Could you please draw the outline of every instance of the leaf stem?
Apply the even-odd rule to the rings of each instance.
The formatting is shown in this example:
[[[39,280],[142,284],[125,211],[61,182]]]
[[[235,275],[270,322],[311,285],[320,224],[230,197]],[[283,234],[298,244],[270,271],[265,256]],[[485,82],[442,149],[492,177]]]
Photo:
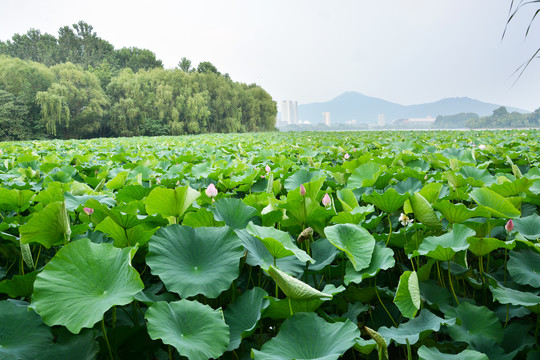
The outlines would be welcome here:
[[[387,218],[389,226],[389,233],[386,243],[386,245],[387,247],[392,234],[392,224],[390,218],[390,214],[387,214]]]
[[[375,284],[375,291],[378,299],[380,303],[392,321],[395,327],[397,328],[398,326],[394,319],[382,301],[379,295],[378,290],[376,283]]]
[[[460,305],[458,299],[454,290],[454,289],[451,277],[450,266],[450,261],[447,261],[448,269],[448,278],[450,285],[451,290],[456,302],[458,306]]]
[[[109,341],[107,335],[105,325],[104,316],[101,321],[103,336],[107,346],[110,360],[113,360],[112,350],[111,349]]]

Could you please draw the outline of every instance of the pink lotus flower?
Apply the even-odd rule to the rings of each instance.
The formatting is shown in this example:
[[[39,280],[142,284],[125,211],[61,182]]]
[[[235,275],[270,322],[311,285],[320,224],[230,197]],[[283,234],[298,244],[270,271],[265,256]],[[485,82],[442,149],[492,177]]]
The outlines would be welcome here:
[[[93,208],[84,207],[83,210],[85,214],[89,216],[93,214],[94,210]]]
[[[218,190],[217,189],[213,183],[211,183],[207,188],[205,191],[205,193],[208,197],[212,198],[216,196],[218,194]]]
[[[268,165],[266,165],[265,170],[268,174],[271,170],[270,166]]]
[[[344,156],[345,161],[346,160],[350,158],[350,156],[347,152]]]
[[[306,194],[306,190],[303,184],[301,184],[300,187],[300,194],[301,196],[305,196]]]
[[[331,204],[331,200],[330,196],[326,193],[322,199],[322,205],[326,207],[327,207]]]
[[[486,146],[487,145],[482,144],[478,146],[478,149],[483,150],[485,150]]]
[[[513,220],[511,219],[506,223],[505,228],[508,232],[511,232],[512,231],[514,227]]]

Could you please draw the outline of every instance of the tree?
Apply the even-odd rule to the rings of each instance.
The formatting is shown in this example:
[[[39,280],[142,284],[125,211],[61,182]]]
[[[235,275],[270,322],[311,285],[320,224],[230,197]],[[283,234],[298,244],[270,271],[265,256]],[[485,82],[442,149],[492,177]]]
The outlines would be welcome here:
[[[193,69],[191,69],[191,61],[186,58],[187,57],[182,57],[181,61],[178,64],[178,68],[184,72],[188,73],[193,71]]]
[[[197,72],[202,73],[212,73],[216,74],[221,75],[220,73],[215,66],[211,63],[207,61],[199,63],[199,64],[197,68]]]
[[[73,29],[67,26],[65,26],[59,29],[58,46],[59,44],[59,58],[60,62],[69,62],[82,65],[86,69],[90,65],[94,67],[99,65],[104,60],[111,60],[114,55],[114,49],[113,45],[97,36],[92,26],[83,21],[77,23],[72,25]]]
[[[57,51],[57,40],[53,35],[47,34],[42,34],[40,30],[30,29],[26,34],[22,35],[18,34],[14,34],[11,40],[9,40],[0,47],[0,54],[3,54],[18,58],[42,63],[48,66],[55,64],[58,56]]]
[[[0,141],[23,140],[29,139],[31,135],[29,129],[25,126],[25,122],[28,116],[29,110],[27,106],[19,99],[14,95],[4,90],[0,90]]]
[[[105,108],[109,103],[100,85],[98,78],[90,72],[84,71],[79,67],[71,63],[57,65],[51,68],[56,76],[56,82],[51,85],[47,91],[37,92],[36,101],[41,107],[42,120],[46,126],[48,133],[56,135],[60,128],[63,138],[86,138],[98,135]]]
[[[121,69],[127,68],[131,68],[135,73],[141,69],[148,70],[154,68],[163,68],[162,61],[157,59],[155,55],[152,51],[145,49],[141,49],[134,47],[127,48],[126,47],[115,51],[114,55],[116,66]]]

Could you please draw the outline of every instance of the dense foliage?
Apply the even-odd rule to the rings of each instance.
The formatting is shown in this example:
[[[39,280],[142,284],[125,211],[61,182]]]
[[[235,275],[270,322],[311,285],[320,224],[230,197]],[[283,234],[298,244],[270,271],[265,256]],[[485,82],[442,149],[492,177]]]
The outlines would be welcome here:
[[[277,108],[269,94],[255,84],[248,85],[232,81],[228,74],[222,75],[211,62],[201,62],[196,69],[191,67],[191,62],[185,58],[180,61],[178,69],[166,70],[149,50],[130,48],[115,50],[111,44],[97,36],[90,25],[81,22],[73,25],[73,29],[66,27],[60,29],[58,38],[32,29],[25,35],[15,34],[10,42],[0,43],[0,124],[5,124],[0,131],[0,140],[19,140],[49,138],[65,139],[120,136],[197,134],[211,132],[274,131]]]
[[[524,114],[516,112],[509,113],[505,107],[499,107],[498,109],[494,110],[492,116],[482,117],[472,117],[466,121],[466,126],[472,128],[512,128],[535,127],[540,127],[540,107],[531,113],[526,113]]]
[[[540,355],[540,234],[538,208],[540,204],[540,134],[539,130],[468,132],[387,132],[214,135],[171,137],[0,143],[0,357],[4,359],[180,359],[236,358],[275,359],[435,359],[538,359]]]

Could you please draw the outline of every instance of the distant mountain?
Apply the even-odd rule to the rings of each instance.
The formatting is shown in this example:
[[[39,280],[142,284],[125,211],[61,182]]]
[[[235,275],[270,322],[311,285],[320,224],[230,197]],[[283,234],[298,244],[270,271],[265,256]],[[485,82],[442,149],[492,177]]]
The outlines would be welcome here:
[[[487,103],[466,97],[452,98],[447,98],[431,103],[412,105],[407,106],[394,103],[377,98],[366,96],[356,92],[346,92],[341,95],[327,102],[321,103],[314,103],[299,105],[298,109],[300,121],[309,121],[313,124],[321,123],[322,112],[330,112],[331,123],[335,124],[357,119],[357,123],[377,123],[378,114],[384,114],[387,123],[397,119],[408,118],[421,118],[429,116],[435,118],[439,115],[451,115],[461,113],[475,113],[481,116],[487,116],[492,114],[493,110],[501,106],[501,105]],[[507,107],[508,112],[516,111],[522,113],[531,112],[526,110],[511,107]]]

